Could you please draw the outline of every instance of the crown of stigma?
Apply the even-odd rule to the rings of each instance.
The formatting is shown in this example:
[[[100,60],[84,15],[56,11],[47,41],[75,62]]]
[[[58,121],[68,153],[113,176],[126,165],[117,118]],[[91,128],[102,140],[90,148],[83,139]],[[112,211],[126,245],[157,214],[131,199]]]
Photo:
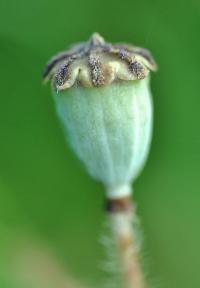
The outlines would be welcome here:
[[[63,90],[71,87],[75,85],[86,87],[98,87],[107,85],[113,82],[125,80],[137,80],[144,79],[148,74],[150,70],[156,71],[157,66],[150,52],[146,49],[126,44],[113,44],[105,42],[103,38],[98,34],[94,33],[88,42],[75,45],[70,49],[60,53],[50,59],[45,68],[43,75],[44,80],[46,81],[51,79],[54,87],[57,90]]]

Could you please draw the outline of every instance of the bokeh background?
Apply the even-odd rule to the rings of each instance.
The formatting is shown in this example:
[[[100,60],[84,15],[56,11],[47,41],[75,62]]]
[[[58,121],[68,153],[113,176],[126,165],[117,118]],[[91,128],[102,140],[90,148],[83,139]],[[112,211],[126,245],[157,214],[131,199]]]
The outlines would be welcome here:
[[[149,48],[159,64],[159,71],[152,76],[152,87],[155,109],[154,136],[149,160],[142,174],[135,183],[135,198],[145,237],[144,253],[153,287],[168,288],[200,288],[200,232],[199,228],[200,210],[200,100],[199,85],[200,81],[199,62],[200,40],[199,36],[200,22],[200,4],[199,0],[137,1],[128,1],[54,0],[0,0],[0,7],[0,176],[0,288],[55,288],[72,287],[74,281],[85,287],[99,287],[105,275],[98,267],[104,253],[99,241],[102,229],[104,192],[102,186],[89,178],[80,164],[65,143],[55,112],[49,86],[42,85],[41,76],[44,65],[53,54],[64,49],[71,43],[87,40],[91,33],[95,31],[100,33],[109,41],[117,42],[122,41]]]

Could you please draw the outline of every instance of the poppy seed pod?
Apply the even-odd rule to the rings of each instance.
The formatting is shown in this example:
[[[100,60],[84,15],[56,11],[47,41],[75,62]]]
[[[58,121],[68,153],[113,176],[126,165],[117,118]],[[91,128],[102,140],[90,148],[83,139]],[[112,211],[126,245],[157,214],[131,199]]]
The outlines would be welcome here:
[[[95,33],[88,42],[79,44],[66,51],[59,54],[52,58],[46,66],[44,73],[44,80],[51,80],[55,103],[58,116],[63,126],[66,137],[75,153],[84,164],[88,172],[93,178],[102,182],[105,186],[107,193],[107,197],[113,199],[128,196],[131,192],[130,184],[136,178],[144,164],[148,154],[152,132],[152,120],[153,116],[151,95],[149,85],[149,70],[156,70],[156,64],[148,50],[141,48],[124,44],[114,44],[106,43],[100,35]]]

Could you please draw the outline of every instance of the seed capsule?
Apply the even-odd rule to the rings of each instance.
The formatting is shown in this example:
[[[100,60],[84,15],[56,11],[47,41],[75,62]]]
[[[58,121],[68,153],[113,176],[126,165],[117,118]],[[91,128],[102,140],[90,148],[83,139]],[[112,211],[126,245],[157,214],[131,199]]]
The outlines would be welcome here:
[[[123,44],[114,44],[106,43],[100,35],[94,34],[88,42],[74,46],[69,50],[59,54],[51,59],[46,66],[44,73],[44,80],[51,80],[52,84],[57,113],[63,126],[66,137],[72,148],[78,157],[84,164],[89,174],[95,179],[100,181],[105,185],[108,198],[117,198],[126,196],[131,193],[130,183],[136,178],[144,164],[148,154],[152,131],[152,106],[151,95],[149,87],[149,70],[156,70],[156,65],[150,53],[145,49]]]

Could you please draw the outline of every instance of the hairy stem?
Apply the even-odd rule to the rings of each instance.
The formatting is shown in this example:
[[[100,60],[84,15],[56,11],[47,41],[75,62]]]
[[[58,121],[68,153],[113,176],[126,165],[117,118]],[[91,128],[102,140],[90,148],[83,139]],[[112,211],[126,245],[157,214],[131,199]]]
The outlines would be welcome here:
[[[124,207],[121,202],[116,203],[111,203],[115,209],[110,209],[108,216],[110,225],[117,250],[120,268],[123,278],[124,283],[126,288],[145,288],[144,278],[142,270],[140,265],[139,248],[138,238],[136,229],[134,229],[134,222],[137,221],[137,218],[133,208],[130,208],[130,205],[127,205],[127,199]]]

